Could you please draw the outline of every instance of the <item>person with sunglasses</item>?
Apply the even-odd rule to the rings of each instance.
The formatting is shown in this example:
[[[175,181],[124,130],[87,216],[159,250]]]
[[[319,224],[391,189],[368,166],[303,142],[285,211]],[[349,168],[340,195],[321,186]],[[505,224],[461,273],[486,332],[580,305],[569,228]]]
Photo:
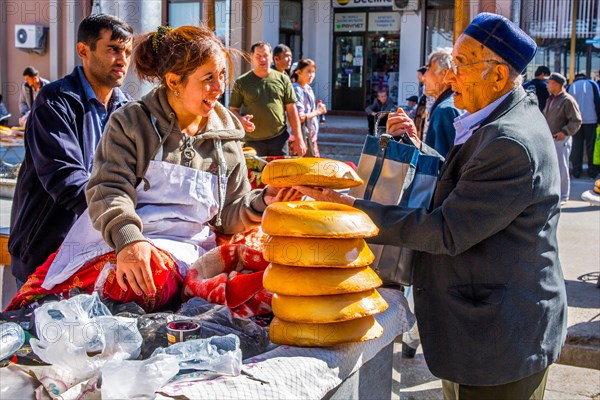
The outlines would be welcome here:
[[[566,290],[558,254],[557,229],[560,212],[560,177],[556,152],[548,125],[538,107],[535,94],[526,92],[521,85],[521,74],[537,52],[535,41],[504,16],[484,12],[476,16],[454,45],[451,64],[444,81],[451,85],[455,106],[468,111],[455,119],[456,137],[442,169],[429,210],[382,205],[329,190],[301,186],[295,188],[317,200],[338,202],[351,205],[367,213],[380,229],[378,236],[369,239],[372,243],[404,246],[418,251],[413,271],[415,311],[425,358],[430,371],[442,380],[444,399],[543,399],[549,365],[557,360],[566,337]],[[402,109],[388,117],[387,132],[393,135],[406,132],[415,140],[414,126]],[[430,146],[414,140],[423,151],[431,151]]]

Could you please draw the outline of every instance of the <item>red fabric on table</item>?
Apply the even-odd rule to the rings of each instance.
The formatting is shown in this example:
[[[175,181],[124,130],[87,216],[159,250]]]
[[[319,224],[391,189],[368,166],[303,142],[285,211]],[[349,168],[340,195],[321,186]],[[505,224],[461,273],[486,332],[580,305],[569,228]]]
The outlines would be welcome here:
[[[227,305],[234,317],[244,318],[271,312],[271,300],[272,294],[264,289],[262,285],[262,278],[265,270],[269,263],[263,258],[261,251],[241,244],[231,244],[218,247],[208,252],[198,259],[190,269],[186,278],[183,293],[184,300],[198,296],[212,303]]]
[[[72,276],[64,282],[55,286],[51,289],[47,290],[41,287],[48,272],[49,268],[57,253],[50,255],[44,264],[37,268],[10,303],[6,310],[13,310],[25,307],[50,294],[57,294],[68,299],[71,289],[78,288],[81,293],[92,293],[97,279],[107,263],[116,265],[116,256],[113,251],[98,257],[81,268]],[[157,290],[155,296],[137,295],[131,288],[124,292],[118,284],[116,279],[115,270],[111,270],[108,275],[101,295],[112,300],[123,303],[134,301],[148,312],[159,309],[178,299],[183,280],[173,259],[165,252],[159,249],[164,263],[169,270],[164,270],[155,263],[151,264],[153,277]]]

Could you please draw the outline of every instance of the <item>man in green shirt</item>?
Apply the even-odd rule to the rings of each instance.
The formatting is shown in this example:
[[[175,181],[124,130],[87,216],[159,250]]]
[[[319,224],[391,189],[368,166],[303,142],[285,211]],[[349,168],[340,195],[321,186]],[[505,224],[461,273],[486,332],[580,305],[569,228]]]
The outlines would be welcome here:
[[[234,83],[229,105],[229,109],[239,118],[246,132],[246,146],[255,148],[258,155],[267,156],[288,155],[288,136],[286,122],[286,114],[295,138],[293,145],[297,154],[304,155],[306,151],[306,145],[301,136],[300,122],[295,104],[296,99],[291,82],[288,77],[270,68],[272,61],[272,55],[271,46],[264,42],[257,42],[251,46],[251,58],[253,69],[239,77]]]

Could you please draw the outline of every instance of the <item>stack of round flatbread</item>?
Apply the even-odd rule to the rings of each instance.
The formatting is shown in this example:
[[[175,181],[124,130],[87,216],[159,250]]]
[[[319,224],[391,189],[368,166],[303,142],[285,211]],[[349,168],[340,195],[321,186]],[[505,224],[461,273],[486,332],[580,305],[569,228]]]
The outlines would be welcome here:
[[[270,338],[273,343],[300,346],[326,346],[370,340],[382,336],[383,329],[372,316],[387,309],[388,305],[376,290],[383,282],[369,266],[375,258],[364,239],[376,235],[379,230],[364,212],[349,206],[333,203],[313,201],[271,203],[263,215],[262,228],[268,235],[263,252],[264,258],[271,263],[265,272],[263,279],[263,286],[273,293],[272,306],[275,317],[270,326]]]

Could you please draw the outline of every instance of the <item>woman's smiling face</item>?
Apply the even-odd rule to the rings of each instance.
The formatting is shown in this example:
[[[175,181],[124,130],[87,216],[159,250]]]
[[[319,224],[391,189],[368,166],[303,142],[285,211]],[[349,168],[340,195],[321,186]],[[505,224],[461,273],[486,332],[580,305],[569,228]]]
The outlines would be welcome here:
[[[204,117],[207,117],[214,108],[219,98],[224,92],[226,76],[226,60],[223,52],[218,52],[211,57],[201,66],[188,76],[186,81],[183,85],[179,85],[179,94],[178,98],[181,102],[185,111],[192,115]]]

